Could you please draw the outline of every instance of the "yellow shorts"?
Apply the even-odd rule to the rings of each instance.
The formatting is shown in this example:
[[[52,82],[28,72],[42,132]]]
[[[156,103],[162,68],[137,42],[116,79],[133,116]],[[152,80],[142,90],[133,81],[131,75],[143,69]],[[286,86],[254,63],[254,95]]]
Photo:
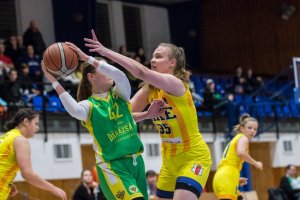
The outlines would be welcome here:
[[[240,172],[239,171],[236,167],[232,166],[223,166],[219,168],[218,169],[213,179],[213,188],[214,192],[218,198],[219,199],[226,199],[237,200],[239,193],[238,189],[239,183]]]
[[[161,198],[173,198],[174,191],[177,189],[183,189],[188,190],[200,196],[203,188],[205,187],[206,182],[209,175],[211,164],[211,160],[210,151],[207,146],[207,149],[201,152],[194,150],[187,152],[181,153],[173,157],[163,157],[163,163],[158,180],[157,187],[157,196]],[[185,188],[187,184],[190,187]]]

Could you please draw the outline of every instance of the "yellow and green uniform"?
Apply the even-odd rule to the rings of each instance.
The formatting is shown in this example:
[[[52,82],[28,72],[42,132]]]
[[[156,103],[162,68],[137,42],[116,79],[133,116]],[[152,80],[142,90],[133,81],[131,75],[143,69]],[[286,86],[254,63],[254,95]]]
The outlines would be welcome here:
[[[243,135],[242,133],[239,133],[229,142],[225,149],[219,166],[213,180],[213,188],[214,192],[219,199],[229,199],[236,200],[238,197],[239,193],[238,189],[239,183],[240,171],[242,167],[244,161],[237,155],[237,144],[239,140]]]
[[[143,145],[137,133],[137,129],[136,124],[132,116],[132,111],[131,104],[118,95],[113,89],[108,94],[107,98],[92,96],[88,98],[90,104],[90,108],[88,118],[84,125],[87,128],[94,139],[94,147],[96,158],[97,170],[101,187],[107,199],[130,199],[143,196],[147,200],[147,190],[145,174],[145,169],[143,159],[140,154],[143,152]]]
[[[22,136],[21,132],[17,129],[13,129],[1,136],[0,137],[0,200],[6,200],[8,197],[10,193],[11,189],[10,184],[12,184],[17,172],[19,169],[19,167],[16,160],[16,157],[14,149],[14,141],[17,137]]]
[[[164,110],[164,114],[152,120],[160,134],[162,142],[162,153],[163,163],[158,181],[157,189],[157,195],[166,198],[172,198],[175,189],[175,185],[179,183],[186,183],[191,185],[201,193],[203,188],[205,185],[210,171],[211,161],[210,150],[199,132],[197,115],[193,100],[187,84],[184,82],[186,89],[185,94],[179,97],[174,96],[160,89],[155,89],[151,91],[148,101],[150,103],[155,99],[163,99],[167,105]]]

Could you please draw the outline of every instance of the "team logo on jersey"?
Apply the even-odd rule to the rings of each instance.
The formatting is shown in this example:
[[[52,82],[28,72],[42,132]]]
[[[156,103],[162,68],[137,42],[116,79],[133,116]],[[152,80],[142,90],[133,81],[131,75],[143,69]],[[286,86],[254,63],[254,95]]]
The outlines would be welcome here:
[[[203,171],[204,170],[200,164],[194,164],[193,169],[192,167],[192,172],[199,176],[201,176]]]
[[[118,199],[122,199],[123,200],[125,195],[125,191],[118,191],[116,195],[115,195]]]
[[[134,185],[130,185],[132,186],[129,186],[129,191],[133,193],[137,193],[138,192],[138,188]]]

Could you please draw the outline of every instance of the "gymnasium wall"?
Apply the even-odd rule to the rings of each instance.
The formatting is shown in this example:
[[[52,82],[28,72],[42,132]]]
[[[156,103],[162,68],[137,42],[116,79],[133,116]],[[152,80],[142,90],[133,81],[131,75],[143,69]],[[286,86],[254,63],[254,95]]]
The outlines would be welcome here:
[[[272,75],[276,74],[290,65],[292,56],[300,56],[300,28],[299,24],[300,18],[300,1],[294,0],[289,1],[275,0],[248,0],[244,1],[236,0],[203,0],[201,8],[201,25],[202,39],[200,43],[202,62],[202,72],[221,72],[230,73],[234,71],[234,66],[239,65],[246,67],[252,67],[258,74]],[[296,6],[297,10],[288,20],[281,19],[281,3],[288,2]]]
[[[30,20],[34,20],[36,21],[40,31],[42,34],[45,41],[46,45],[48,45],[52,44],[55,40],[54,24],[53,17],[52,1],[29,0],[28,0],[16,0],[16,6],[17,26],[18,34],[23,34],[26,30],[28,28]]]

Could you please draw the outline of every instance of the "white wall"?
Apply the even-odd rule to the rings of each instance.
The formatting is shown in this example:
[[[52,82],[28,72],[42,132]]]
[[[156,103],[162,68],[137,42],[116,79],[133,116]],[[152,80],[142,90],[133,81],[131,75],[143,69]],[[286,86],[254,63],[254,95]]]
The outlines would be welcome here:
[[[141,18],[143,41],[145,52],[148,59],[152,57],[152,53],[159,43],[164,42],[170,42],[170,30],[168,18],[168,12],[166,8],[152,6],[131,4],[126,3],[126,5],[130,5],[135,6],[140,8]],[[124,25],[122,7],[125,3],[118,1],[112,1],[98,0],[98,2],[107,3],[109,7],[109,16],[111,28],[112,40],[112,45],[113,49],[117,51],[120,46],[125,44],[126,42]]]
[[[142,155],[144,159],[146,171],[149,170],[153,170],[159,173],[160,169],[162,164],[161,155],[156,157],[148,157],[147,154],[147,147],[146,149],[147,144],[159,144],[160,146],[161,142],[160,137],[158,133],[149,133],[145,134],[141,134],[140,139],[141,137],[141,140],[144,145],[145,150],[143,154]]]
[[[35,20],[36,21],[40,31],[42,34],[45,42],[47,46],[55,42],[54,21],[53,17],[52,2],[51,0],[15,0],[16,2],[17,17],[18,31],[19,34],[23,34],[25,32],[28,27],[31,20]]]
[[[271,155],[272,165],[274,167],[284,167],[288,165],[289,164],[293,164],[299,166],[300,166],[300,135],[296,133],[295,134],[289,133],[281,133],[278,141],[274,143],[272,143]],[[290,152],[284,152],[283,143],[283,141],[291,141],[292,145],[292,151]]]
[[[40,30],[47,46],[55,42],[55,35],[53,14],[52,5],[52,1],[48,0],[43,1],[37,0],[16,0],[17,9],[17,18],[18,30],[19,34],[23,34],[29,26],[29,22],[34,19],[37,23]],[[152,57],[152,53],[159,43],[164,42],[170,42],[170,30],[168,18],[168,12],[166,8],[144,5],[140,5],[130,4],[135,6],[140,7],[143,39],[144,47],[148,59]],[[109,16],[111,27],[112,41],[112,45],[114,50],[118,50],[119,46],[125,44],[125,36],[122,7],[123,2],[117,1],[111,1],[97,0],[100,2],[104,2],[108,3],[109,7]]]
[[[166,42],[164,43],[169,43],[171,39],[170,38],[170,29],[169,22],[168,13],[167,9],[159,7],[150,6],[144,5],[145,6],[141,6],[141,11],[143,38],[144,48],[148,59],[152,57],[152,53],[159,43]]]
[[[38,134],[30,140],[33,168],[38,174],[47,179],[61,179],[80,178],[80,174],[82,170],[81,145],[84,144],[92,144],[93,140],[89,134],[81,134],[79,137],[76,133],[70,134],[72,133],[62,134],[63,133],[55,134],[48,134],[48,142],[44,142],[44,134]],[[277,142],[275,133],[268,136],[261,137],[262,139],[256,139],[252,142],[266,142],[268,137],[272,147],[270,152],[273,167],[284,167],[288,164],[294,164],[298,166],[300,165],[300,141],[299,134],[286,134],[282,133],[279,140]],[[144,153],[142,154],[144,159],[146,170],[154,170],[158,173],[162,164],[161,155],[154,157],[147,156],[147,144],[162,144],[158,133],[147,133],[145,134],[141,134],[141,139],[144,145],[145,149]],[[222,156],[222,151],[221,144],[225,139],[223,133],[218,133],[215,138],[210,134],[204,132],[203,137],[212,149],[213,165],[212,170],[216,170]],[[58,161],[54,159],[54,151],[53,144],[71,144],[73,157],[71,161]],[[293,151],[288,153],[283,152],[283,141],[285,141],[288,140],[292,142]],[[22,179],[19,173],[16,180],[19,181]]]
[[[48,134],[48,141],[44,143],[44,134],[38,134],[33,138],[29,139],[31,148],[31,156],[33,168],[34,171],[41,176],[46,179],[62,179],[79,178],[82,171],[82,164],[80,143],[77,134],[61,134],[63,133],[56,134],[50,133],[52,134]],[[73,157],[71,161],[56,161],[54,154],[54,144],[71,144],[72,148],[72,153]],[[16,182],[17,181],[23,180],[18,172],[18,174],[16,178]]]

